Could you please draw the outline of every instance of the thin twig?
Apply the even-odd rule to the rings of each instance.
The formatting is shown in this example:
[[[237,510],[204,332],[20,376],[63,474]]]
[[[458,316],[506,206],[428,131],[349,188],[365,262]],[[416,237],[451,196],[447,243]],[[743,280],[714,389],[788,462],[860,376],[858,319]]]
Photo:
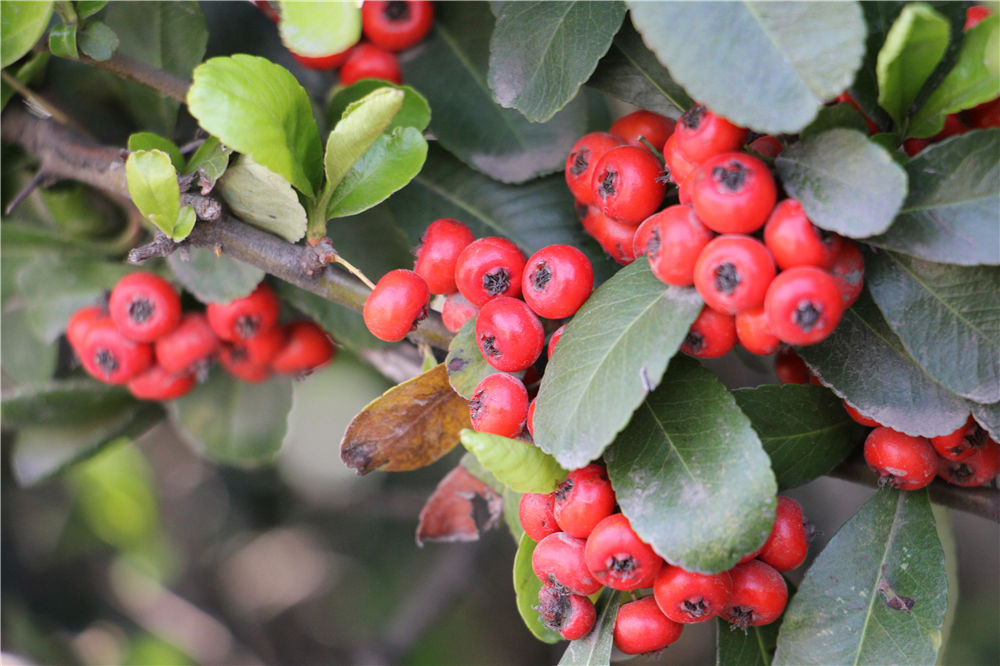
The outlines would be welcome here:
[[[139,83],[158,91],[165,96],[180,102],[185,103],[190,82],[180,77],[132,58],[117,53],[107,60],[99,61],[81,54],[77,61],[90,66],[110,72],[123,79]],[[45,43],[41,42],[34,47],[36,51],[47,52],[51,53]]]
[[[39,169],[32,177],[26,185],[18,192],[5,209],[4,213],[9,216],[17,206],[22,202],[38,187],[50,177],[43,171]]]

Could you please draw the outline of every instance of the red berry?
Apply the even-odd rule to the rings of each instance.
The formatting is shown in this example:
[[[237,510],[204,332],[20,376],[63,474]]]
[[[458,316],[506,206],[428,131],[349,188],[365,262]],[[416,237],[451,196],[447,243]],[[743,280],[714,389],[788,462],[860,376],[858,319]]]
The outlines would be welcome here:
[[[609,129],[609,133],[619,138],[628,144],[646,149],[646,145],[640,140],[643,138],[655,147],[661,147],[674,132],[675,121],[662,115],[646,110],[638,110],[620,118],[613,123]]]
[[[938,459],[937,474],[943,479],[954,485],[965,487],[972,487],[981,486],[991,482],[1000,472],[1000,444],[988,439],[983,446],[975,447],[972,455],[961,461],[954,461],[943,458]]]
[[[329,71],[337,68],[343,65],[350,53],[349,48],[339,52],[322,56],[307,56],[291,51],[290,52],[294,59],[301,65],[309,69],[320,71]]]
[[[558,244],[544,247],[528,259],[522,277],[522,297],[532,310],[541,317],[552,319],[559,319],[572,316],[588,298],[593,288],[593,270],[589,260],[579,249],[568,245]]]
[[[762,356],[769,355],[777,351],[780,345],[780,340],[771,330],[769,321],[764,307],[753,310],[741,312],[735,315],[736,336],[739,342],[746,350],[753,354]]]
[[[286,328],[287,340],[285,344],[270,362],[272,369],[280,373],[300,375],[314,371],[332,360],[337,352],[330,338],[324,330],[312,321],[304,320],[290,323]]]
[[[448,295],[445,300],[441,312],[443,325],[453,333],[457,333],[466,322],[478,314],[479,308],[471,303],[460,293],[456,292]]]
[[[798,354],[791,347],[782,347],[778,352],[775,358],[775,372],[779,380],[783,384],[809,384],[812,373]]]
[[[262,282],[247,296],[235,299],[227,303],[211,303],[206,306],[205,313],[212,328],[216,335],[223,340],[234,342],[249,339],[277,325],[280,308],[280,301],[270,286]]]
[[[594,170],[599,160],[609,151],[623,145],[622,139],[605,132],[593,132],[585,135],[576,141],[570,151],[566,161],[564,171],[567,185],[575,199],[587,205],[596,205],[593,193],[592,184]]]
[[[595,204],[604,214],[613,218],[621,224],[636,226],[660,207],[665,194],[665,186],[662,180],[663,170],[659,160],[647,150],[633,146],[621,146],[606,153],[596,165],[593,175],[592,185]]]
[[[520,499],[518,515],[520,523],[525,532],[532,540],[539,542],[547,536],[560,531],[553,514],[554,500],[554,493],[543,494],[539,493],[524,493]]]
[[[870,427],[880,427],[882,424],[862,414],[856,409],[851,406],[845,399],[842,402],[846,412],[854,421],[863,426]]]
[[[739,564],[730,571],[733,583],[733,592],[721,615],[724,619],[740,628],[770,624],[779,618],[785,607],[788,596],[787,585],[779,572],[769,565],[759,560],[752,560],[743,564]]]
[[[863,288],[864,280],[864,259],[860,250],[854,242],[846,238],[842,238],[841,246],[829,268],[830,273],[834,279],[842,298],[844,310],[848,309],[858,298]]]
[[[233,357],[242,358],[251,364],[264,366],[271,362],[287,344],[287,331],[285,327],[276,325],[247,340],[229,345]]]
[[[363,317],[368,330],[376,337],[382,340],[395,342],[403,339],[410,331],[415,330],[418,325],[427,315],[430,295],[426,282],[415,272],[404,269],[395,269],[383,275],[367,298],[363,310]]]
[[[691,326],[681,347],[682,351],[690,355],[703,358],[716,358],[724,355],[735,347],[737,337],[734,317],[714,310],[708,306],[704,306]]]
[[[931,138],[931,142],[939,142],[951,137],[963,134],[969,131],[970,128],[965,125],[958,113],[946,115],[942,130]]]
[[[766,135],[753,140],[748,146],[750,150],[765,157],[775,158],[783,152],[784,146],[776,136]]]
[[[675,622],[688,624],[706,621],[720,614],[728,602],[732,592],[733,585],[729,571],[716,574],[705,574],[687,571],[677,566],[665,564],[656,577],[653,588],[655,601],[664,615]]]
[[[422,41],[429,32],[433,24],[434,8],[433,3],[427,0],[366,0],[361,6],[362,27],[365,37],[375,45],[388,51],[400,51],[414,46]]]
[[[790,571],[799,567],[805,560],[808,550],[808,539],[807,526],[801,506],[793,498],[779,495],[776,516],[770,534],[757,557],[781,572]]]
[[[484,237],[472,242],[459,254],[455,267],[455,278],[457,287],[464,297],[479,308],[491,299],[500,296],[520,297],[521,293],[521,281],[526,259],[514,243],[501,237]]]
[[[77,354],[80,355],[80,348],[86,336],[91,329],[93,323],[102,318],[107,316],[107,311],[103,307],[96,305],[83,307],[73,313],[67,323],[65,334],[68,342]]]
[[[992,13],[989,7],[985,5],[974,5],[966,8],[966,19],[963,28],[965,30],[969,30]]]
[[[811,266],[800,266],[781,272],[772,282],[766,293],[765,307],[772,331],[785,343],[796,345],[808,345],[816,343],[828,337],[839,323],[843,310],[843,299],[834,279],[827,271]]]
[[[670,181],[679,186],[686,181],[694,173],[698,166],[696,162],[691,161],[687,156],[677,149],[676,134],[676,130],[664,143],[662,151],[665,163],[666,169],[669,175]]]
[[[613,635],[614,645],[625,654],[639,654],[661,650],[679,639],[684,626],[667,618],[660,610],[652,595],[620,605],[616,619]]]
[[[1000,97],[986,102],[964,112],[969,125],[974,128],[985,129],[995,127],[1000,127]]]
[[[744,144],[748,131],[731,123],[724,118],[715,114],[702,104],[696,104],[681,115],[674,132],[676,147],[691,161],[699,164],[718,154],[736,151]]]
[[[903,141],[903,148],[907,155],[911,157],[921,152],[921,151],[932,143],[930,139],[911,137]]]
[[[534,397],[529,404],[528,409],[526,421],[526,425],[530,435],[534,439],[534,434],[533,419],[537,398],[538,397]]]
[[[431,294],[450,294],[457,291],[455,279],[455,269],[458,258],[462,251],[475,240],[472,231],[460,221],[448,218],[442,218],[431,223],[424,233],[416,250],[416,257],[413,270],[426,281]]]
[[[577,212],[585,231],[597,241],[605,252],[620,265],[628,265],[635,259],[634,246],[635,227],[618,222],[603,213],[596,207],[592,206],[586,207],[578,206]]]
[[[616,502],[615,495],[604,467],[598,464],[592,463],[582,468],[570,471],[555,492],[555,502],[554,514],[561,529],[575,537],[586,538],[597,523],[612,513]]]
[[[275,23],[281,23],[281,16],[269,0],[253,0],[253,4],[270,20]]]
[[[526,369],[538,359],[544,346],[544,330],[539,319],[523,301],[505,296],[500,296],[483,305],[476,321],[476,338],[477,344],[485,360],[496,369],[506,372],[515,372]]]
[[[93,320],[78,352],[83,367],[96,379],[109,384],[124,384],[146,370],[154,362],[151,344],[137,342],[123,335],[115,325],[111,318],[102,316]]]
[[[966,423],[953,432],[946,435],[930,438],[931,443],[938,455],[952,461],[961,461],[971,456],[977,448],[984,445],[987,439],[986,433],[978,425],[971,415]]]
[[[127,383],[128,390],[136,399],[162,401],[176,399],[189,392],[197,382],[194,374],[186,374],[178,375],[170,372],[155,363],[141,374],[135,377]]]
[[[539,591],[539,606],[535,607],[540,616],[548,627],[559,632],[562,637],[567,640],[577,640],[586,636],[592,629],[596,619],[596,609],[588,597],[570,593],[564,588],[557,584],[545,583]]]
[[[597,580],[607,587],[618,590],[631,590],[650,587],[664,561],[635,533],[626,517],[620,513],[614,513],[604,518],[594,526],[587,539],[584,556],[587,567]]]
[[[151,342],[174,329],[181,317],[181,305],[178,293],[169,282],[155,274],[143,272],[137,272],[122,277],[115,286],[110,295],[108,306],[109,315],[123,335],[139,342]]]
[[[361,42],[350,49],[347,58],[340,71],[340,83],[344,86],[348,86],[362,79],[379,79],[389,81],[396,84],[402,84],[402,75],[396,55],[367,42]]]
[[[176,328],[156,341],[155,348],[156,360],[164,369],[178,374],[203,372],[221,345],[205,314],[192,312],[184,314]]]
[[[258,364],[251,361],[248,356],[245,347],[228,344],[223,344],[218,351],[218,359],[223,367],[233,376],[243,381],[251,383],[260,383],[269,379],[272,374],[272,368],[266,364]]]
[[[556,532],[545,537],[538,543],[532,555],[532,569],[541,582],[558,583],[574,594],[589,595],[601,589],[602,585],[594,578],[585,565],[584,556],[585,540],[571,536],[563,532]]]
[[[748,236],[736,235],[721,235],[709,242],[702,251],[696,262],[694,272],[694,284],[707,305],[718,311],[731,314],[756,309],[762,306],[769,286],[775,277],[775,266],[769,251],[762,243]]]
[[[902,490],[914,490],[925,487],[932,481],[937,470],[938,457],[927,438],[907,435],[886,427],[876,427],[866,438],[864,446],[864,457],[869,467],[879,475],[880,481]]]
[[[648,239],[644,243],[647,259],[654,275],[664,283],[679,286],[691,286],[694,281],[694,268],[700,253],[716,235],[701,223],[690,205],[673,205],[647,218],[636,234],[637,239],[642,233],[648,233]]]
[[[469,405],[471,422],[475,431],[490,433],[507,437],[514,437],[523,430],[527,416],[528,404],[528,396],[526,388],[520,379],[505,373],[495,373],[485,377],[477,386]]]
[[[762,227],[775,205],[777,194],[775,182],[768,168],[761,160],[748,154],[730,152],[717,155],[704,162],[692,176],[691,189],[691,200],[695,211],[701,221],[713,231],[730,234],[750,234]]]
[[[840,248],[841,237],[834,233],[828,232],[813,225],[797,199],[785,199],[776,205],[764,227],[764,241],[780,270],[798,266],[814,266],[826,268],[832,265]]]

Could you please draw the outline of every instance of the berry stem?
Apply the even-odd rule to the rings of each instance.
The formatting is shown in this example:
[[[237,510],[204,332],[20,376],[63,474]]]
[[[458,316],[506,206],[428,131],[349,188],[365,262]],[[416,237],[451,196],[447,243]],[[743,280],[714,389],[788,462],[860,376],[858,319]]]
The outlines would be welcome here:
[[[345,267],[348,271],[360,280],[372,291],[375,287],[375,286],[365,275],[362,271],[338,254],[334,259],[335,262],[340,264]]]

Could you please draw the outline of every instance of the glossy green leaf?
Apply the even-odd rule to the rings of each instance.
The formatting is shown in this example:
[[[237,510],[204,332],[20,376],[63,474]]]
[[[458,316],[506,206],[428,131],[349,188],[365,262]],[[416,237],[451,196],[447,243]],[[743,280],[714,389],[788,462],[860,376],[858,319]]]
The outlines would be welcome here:
[[[79,18],[84,19],[96,14],[108,4],[108,0],[75,0],[73,3],[74,8]]]
[[[103,384],[87,378],[62,380],[51,380],[19,386],[11,390],[5,389],[2,396],[2,423],[5,428],[16,428],[41,423],[53,425],[71,423],[92,417],[120,411],[124,408],[134,407],[137,403],[125,387]]]
[[[789,146],[776,159],[777,172],[788,194],[800,200],[811,221],[817,226],[850,237],[865,237],[884,232],[890,225],[907,195],[907,174],[884,148],[868,140],[863,133],[847,129],[835,128]]]
[[[292,402],[291,384],[289,378],[274,376],[266,382],[256,384],[239,381],[218,367],[210,375],[207,381],[196,386],[191,392],[167,405],[172,422],[184,440],[196,451],[216,462],[242,467],[253,467],[271,462],[279,451],[285,434],[287,416]]]
[[[614,630],[622,596],[620,592],[607,588],[603,591],[596,605],[597,615],[593,630],[586,636],[570,643],[559,662],[559,666],[609,666],[614,645]]]
[[[721,382],[696,362],[683,356],[674,358],[658,389],[650,393],[628,424],[605,453],[608,472],[620,506],[636,533],[666,560],[689,571],[715,573],[729,569],[742,557],[762,545],[769,535],[775,514],[777,485],[769,461],[751,424]],[[536,406],[535,430],[538,435],[538,410]]]
[[[981,131],[973,131],[930,146],[908,161],[905,167],[910,183],[909,194],[892,226],[882,235],[864,239],[867,243],[936,262],[961,265],[1000,264],[1000,162],[996,157],[1000,152],[1000,128]]]
[[[80,51],[97,61],[104,61],[110,59],[119,46],[120,42],[119,38],[115,31],[105,24],[98,21],[90,21],[84,30],[79,33],[78,40]]]
[[[849,85],[862,60],[866,30],[858,2],[818,3],[732,2],[720,3],[671,3],[629,2],[632,21],[648,46],[688,93],[734,123],[768,133],[794,133],[809,124],[825,101],[835,97]]]
[[[521,498],[523,494],[514,491],[499,484],[501,487],[501,493],[503,500],[503,516],[505,523],[515,542],[519,542],[525,534],[524,530],[520,523],[520,519],[518,514]]]
[[[471,166],[492,178],[504,182],[522,182],[544,174],[561,171],[567,154],[575,141],[586,131],[586,102],[581,98],[575,99],[546,123],[532,123],[516,110],[504,109],[494,102],[487,80],[489,41],[484,37],[492,33],[494,20],[486,3],[437,3],[434,28],[426,40],[413,50],[413,56],[401,62],[405,80],[425,95],[433,110],[430,128],[443,147]]]
[[[482,466],[507,487],[517,492],[551,493],[568,473],[552,458],[530,443],[497,435],[465,429],[461,432],[461,441],[468,451],[474,454]]]
[[[160,150],[168,155],[175,169],[179,172],[184,168],[184,159],[179,149],[173,141],[152,132],[138,132],[130,135],[127,144],[128,151],[139,151]]]
[[[54,26],[49,32],[49,37],[48,46],[53,55],[61,57],[74,59],[78,58],[77,39],[77,24],[60,24]]]
[[[240,155],[217,182],[216,188],[235,213],[242,219],[252,225],[281,237],[290,242],[296,242],[305,235],[307,220],[306,212],[300,203],[292,185],[282,176],[257,163],[249,155]]]
[[[247,296],[263,279],[265,275],[263,270],[237,260],[225,254],[217,256],[214,251],[208,248],[190,247],[186,257],[182,258],[176,252],[166,258],[173,274],[183,287],[202,303],[227,303],[237,298]]]
[[[29,318],[29,311],[24,303],[9,302],[5,303],[2,315],[3,333],[0,343],[0,365],[3,371],[4,390],[11,384],[34,383],[50,379],[56,368],[59,350],[57,345],[39,335]],[[12,261],[6,253],[3,258],[5,264]]]
[[[187,97],[188,108],[203,129],[237,151],[249,155],[256,163],[281,176],[306,195],[312,197],[317,190],[322,169],[322,153],[318,130],[307,93],[289,71],[263,58],[244,54],[212,58],[197,67]]]
[[[882,48],[889,31],[900,12],[908,3],[900,0],[886,0],[878,2],[861,2],[863,17],[867,27],[867,36],[865,42],[865,54],[853,82],[847,91],[858,104],[865,115],[870,118],[883,130],[888,129],[892,122],[885,110],[880,107],[877,100],[879,91],[876,69],[878,54]]]
[[[951,433],[968,418],[968,408],[964,400],[944,388],[913,360],[866,290],[854,305],[844,315],[836,330],[825,341],[809,346],[797,348],[799,354],[815,374],[840,397],[845,398],[862,413],[887,426],[910,435],[931,437]]]
[[[486,376],[499,372],[484,359],[476,343],[475,334],[476,319],[472,318],[464,324],[451,341],[445,363],[449,378],[449,382],[457,393],[467,399],[471,400],[478,385]]]
[[[909,134],[916,137],[931,137],[941,130],[946,116],[972,107],[1000,96],[1000,33],[1000,16],[994,12],[974,27],[965,32],[956,64],[933,93],[913,116]]]
[[[196,220],[195,211],[189,206],[180,207],[180,193],[177,181],[177,174],[169,155],[162,150],[134,151],[127,158],[125,168],[130,197],[142,214],[166,234],[175,241],[183,240],[191,231]]]
[[[869,257],[866,263],[866,280],[873,298],[908,352],[936,381],[953,392],[981,403],[1000,402],[1000,267],[962,267],[928,262],[892,252],[878,252]]]
[[[637,261],[623,269],[597,289],[569,323],[546,369],[537,400],[534,420],[536,445],[554,455],[566,469],[576,469],[597,458],[624,427],[663,374],[671,357],[675,354],[703,304],[695,290],[666,286],[651,273],[647,262]]]
[[[919,2],[905,6],[889,31],[884,44],[878,56],[876,67],[879,89],[878,102],[893,119],[898,126],[902,126],[921,88],[945,53],[948,45],[950,28],[947,19],[927,4]]]
[[[941,644],[941,633],[947,602],[947,586],[943,552],[926,490],[906,492],[882,488],[836,534],[810,568],[786,612],[778,639],[774,665],[849,663],[934,664]]]
[[[431,118],[431,109],[425,98],[414,88],[408,85],[398,85],[377,79],[363,79],[344,88],[340,88],[336,90],[327,107],[326,116],[328,122],[331,126],[336,124],[350,105],[366,96],[377,89],[388,87],[402,91],[404,95],[402,105],[385,130],[389,132],[398,127],[412,127],[423,131],[428,125]]]
[[[863,439],[865,432],[845,411],[840,400],[829,391],[818,386],[789,384],[785,385],[767,385],[736,390],[732,394],[740,408],[749,419],[769,457],[780,491],[801,485],[827,473],[845,458]]]
[[[625,4],[617,0],[584,1],[572,0],[558,3],[540,1],[506,3],[499,13],[490,41],[489,83],[496,100],[501,106],[518,109],[532,122],[546,122],[575,96],[581,84],[593,73],[598,62],[607,50],[626,13]]]
[[[342,52],[359,41],[361,34],[361,16],[359,7],[356,3],[347,1],[319,2],[283,1],[279,3],[282,20],[278,25],[281,42],[290,50],[305,57],[320,57]]]
[[[324,164],[328,187],[335,188],[355,163],[385,130],[402,105],[405,94],[400,90],[388,87],[378,88],[359,100],[349,105],[327,139],[325,151]]]
[[[38,2],[27,0],[4,0],[0,5],[0,68],[6,68],[27,53],[41,37],[49,23],[53,9],[53,1]]]
[[[817,135],[834,128],[843,128],[856,130],[863,133],[867,133],[867,127],[864,115],[848,103],[840,103],[825,107],[821,109],[814,120],[805,128],[801,132],[798,139],[802,140]]]
[[[646,46],[630,21],[626,21],[614,39],[611,47],[602,59],[587,85],[642,108],[663,114],[675,116],[695,103],[671,77],[669,72]]]
[[[400,127],[391,133],[379,136],[361,157],[353,163],[332,194],[326,214],[331,218],[353,215],[375,206],[406,185],[419,173],[425,161],[428,148],[427,143],[420,131],[412,127]]]
[[[354,351],[371,348],[382,348],[390,344],[375,338],[367,329],[360,313],[313,293],[283,281],[278,281],[276,288],[283,302],[290,304],[316,322],[334,338],[338,344]]]
[[[970,401],[968,403],[974,418],[990,435],[995,441],[1000,441],[1000,402],[996,402],[991,404],[985,404],[975,403]]]
[[[185,174],[197,173],[200,190],[203,195],[210,193],[218,180],[227,170],[232,149],[222,144],[214,137],[209,137],[192,155],[184,169]]]
[[[537,544],[528,535],[522,535],[519,540],[513,566],[513,581],[518,611],[528,629],[538,640],[552,644],[563,640],[558,632],[547,627],[535,607],[539,604],[538,595],[543,584],[534,573],[532,566],[532,555]]]

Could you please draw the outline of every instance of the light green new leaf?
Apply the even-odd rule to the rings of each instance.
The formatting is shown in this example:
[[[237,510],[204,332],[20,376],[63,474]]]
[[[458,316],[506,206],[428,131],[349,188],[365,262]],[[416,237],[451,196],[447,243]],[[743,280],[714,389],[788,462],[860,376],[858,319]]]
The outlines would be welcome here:
[[[332,194],[326,216],[332,218],[354,215],[375,206],[406,185],[419,173],[426,159],[428,145],[421,132],[413,127],[399,127],[391,133],[379,136],[369,148],[348,170]]]
[[[306,213],[290,183],[280,175],[257,163],[247,155],[241,155],[226,171],[217,184],[217,188],[233,211],[248,223],[279,236],[290,242],[297,242],[305,233],[307,221]]]
[[[316,195],[322,169],[322,154],[318,128],[312,114],[312,107],[306,92],[291,73],[263,58],[244,54],[209,59],[194,69],[194,79],[187,96],[188,109],[203,129],[237,151],[251,156],[256,163],[281,176],[310,198]]]
[[[54,55],[61,57],[74,59],[78,58],[77,39],[77,25],[73,24],[60,24],[55,26],[50,30],[48,43],[49,49]]]
[[[351,85],[338,89],[330,100],[326,112],[327,122],[332,126],[338,122],[351,104],[360,100],[377,89],[389,87],[404,92],[404,97],[401,107],[384,131],[388,133],[397,127],[413,127],[422,131],[428,126],[431,118],[431,110],[426,98],[410,85],[398,85],[375,79],[363,79]]]
[[[460,434],[461,442],[478,460],[482,466],[490,472],[507,487],[518,492],[546,493],[552,492],[568,473],[553,458],[529,443],[492,434],[463,429]]]
[[[876,66],[879,90],[878,102],[889,114],[898,126],[902,126],[912,104],[923,85],[945,53],[949,40],[949,24],[947,19],[925,3],[914,3],[904,8],[890,30],[879,53]]]
[[[290,50],[300,55],[308,57],[321,57],[341,52],[358,42],[361,36],[361,19],[359,3],[341,0],[332,1],[308,2],[300,1],[280,1],[280,11],[282,19],[278,27],[282,43]]]
[[[80,51],[97,61],[109,60],[118,48],[120,43],[118,35],[106,24],[96,21],[91,21],[83,31],[79,33],[78,38]]]
[[[126,160],[126,176],[129,193],[133,201],[142,214],[175,241],[183,240],[191,231],[196,220],[195,211],[189,206],[180,207],[180,196],[176,171],[168,154],[160,150],[132,152]]]
[[[177,171],[181,171],[184,167],[184,159],[179,149],[174,142],[157,134],[150,132],[138,132],[130,135],[128,139],[127,146],[128,150],[133,152],[140,151],[159,150],[167,154],[170,158],[171,162]]]
[[[370,93],[363,98],[349,105],[341,118],[329,135],[326,145],[324,164],[327,181],[327,188],[336,188],[350,169],[383,133],[402,106],[405,95],[403,91],[392,87],[382,87]]]
[[[197,173],[199,177],[199,184],[203,195],[208,194],[214,187],[219,178],[224,174],[227,168],[232,149],[219,142],[216,137],[209,137],[197,150],[191,157],[184,169],[185,174]]]
[[[53,1],[39,2],[27,0],[4,0],[0,5],[0,67],[5,68],[26,54],[44,33],[52,15]]]

